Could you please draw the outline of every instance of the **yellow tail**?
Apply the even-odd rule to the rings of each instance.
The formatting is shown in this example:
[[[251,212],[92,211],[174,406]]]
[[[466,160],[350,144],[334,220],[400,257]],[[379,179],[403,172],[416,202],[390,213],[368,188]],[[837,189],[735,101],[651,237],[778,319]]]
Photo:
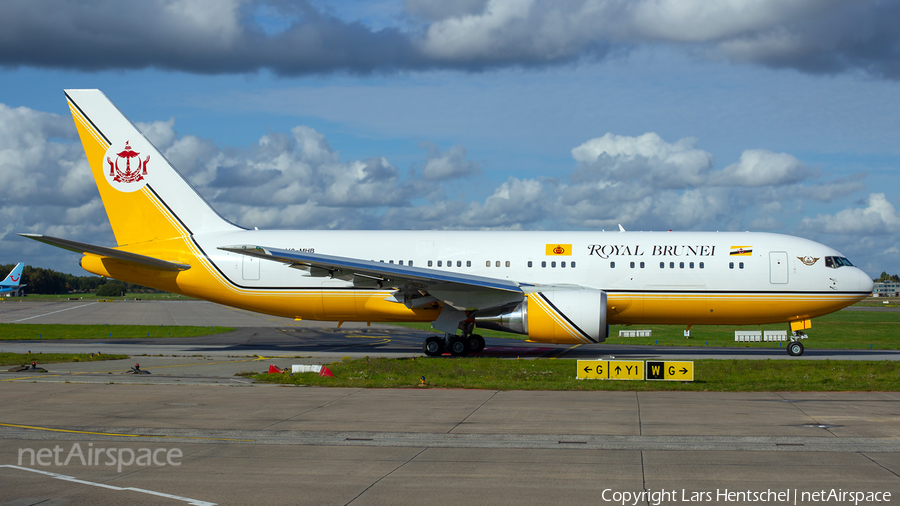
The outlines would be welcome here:
[[[116,239],[119,246],[128,246],[151,242],[163,242],[191,235],[196,230],[207,232],[238,230],[238,228],[218,215],[201,196],[100,90],[66,90],[66,95],[75,123]]]

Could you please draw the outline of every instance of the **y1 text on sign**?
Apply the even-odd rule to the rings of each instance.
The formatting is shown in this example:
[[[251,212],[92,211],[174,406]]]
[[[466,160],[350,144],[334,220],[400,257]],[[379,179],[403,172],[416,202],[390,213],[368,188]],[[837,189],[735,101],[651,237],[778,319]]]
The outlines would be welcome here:
[[[598,360],[577,360],[577,379],[608,379],[608,361]]]
[[[644,361],[631,361],[617,360],[615,361],[609,361],[608,370],[609,368],[609,379],[628,380],[644,380]]]
[[[694,381],[693,365],[693,361],[646,361],[646,380],[677,381]]]

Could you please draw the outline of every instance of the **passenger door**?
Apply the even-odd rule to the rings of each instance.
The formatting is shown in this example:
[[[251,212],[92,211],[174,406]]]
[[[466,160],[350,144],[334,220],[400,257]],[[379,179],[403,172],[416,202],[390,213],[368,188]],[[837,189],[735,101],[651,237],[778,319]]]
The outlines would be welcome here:
[[[775,284],[784,284],[788,283],[788,256],[786,252],[774,251],[769,253],[770,265],[770,283]]]

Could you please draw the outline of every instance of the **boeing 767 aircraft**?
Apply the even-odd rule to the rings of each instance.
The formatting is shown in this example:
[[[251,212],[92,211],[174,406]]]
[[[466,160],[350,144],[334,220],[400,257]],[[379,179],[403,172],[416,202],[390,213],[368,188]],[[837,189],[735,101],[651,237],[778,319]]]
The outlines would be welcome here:
[[[554,343],[598,343],[606,340],[609,324],[662,324],[693,325],[789,323],[792,333],[788,353],[799,356],[812,318],[834,312],[871,294],[874,282],[836,250],[809,240],[785,235],[743,232],[581,232],[249,230],[224,220],[100,90],[66,90],[67,100],[116,239],[116,248],[33,234],[24,236],[83,254],[80,265],[91,273],[271,315],[325,321],[429,322],[443,334],[425,338],[422,351],[431,357],[448,352],[459,357],[483,349],[485,340],[475,333],[477,328],[499,329],[527,335],[531,341]]]

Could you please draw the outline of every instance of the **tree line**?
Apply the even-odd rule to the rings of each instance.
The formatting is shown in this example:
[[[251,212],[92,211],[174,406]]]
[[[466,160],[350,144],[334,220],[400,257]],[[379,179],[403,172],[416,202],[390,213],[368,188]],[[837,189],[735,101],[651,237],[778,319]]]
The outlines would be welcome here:
[[[900,282],[900,277],[896,274],[890,275],[884,270],[879,277],[872,280],[878,282]]]
[[[160,291],[139,285],[127,283],[97,276],[77,276],[48,269],[26,265],[23,270],[22,277],[19,283],[28,285],[22,291],[26,294],[58,294],[95,292],[104,296],[119,295],[121,291],[134,292],[156,293]],[[6,276],[17,264],[1,264],[0,269],[0,276]]]

